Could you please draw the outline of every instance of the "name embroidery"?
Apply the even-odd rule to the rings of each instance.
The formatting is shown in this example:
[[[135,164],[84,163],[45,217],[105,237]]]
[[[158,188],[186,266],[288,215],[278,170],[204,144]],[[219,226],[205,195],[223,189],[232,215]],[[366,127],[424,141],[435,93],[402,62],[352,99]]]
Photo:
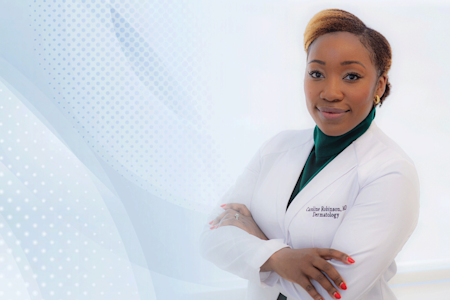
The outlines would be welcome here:
[[[340,212],[346,211],[347,207],[345,204],[344,206],[340,207],[335,207],[325,206],[317,207],[315,206],[311,207],[307,207],[306,211],[311,211],[312,213],[312,217],[331,217],[335,219],[339,218]]]

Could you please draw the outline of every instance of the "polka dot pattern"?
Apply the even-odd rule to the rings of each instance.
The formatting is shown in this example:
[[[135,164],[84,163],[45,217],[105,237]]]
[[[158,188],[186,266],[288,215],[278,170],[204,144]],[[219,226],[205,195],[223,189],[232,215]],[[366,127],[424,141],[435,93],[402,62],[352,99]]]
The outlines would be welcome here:
[[[215,156],[217,147],[208,129],[210,111],[202,66],[201,39],[201,27],[197,24],[194,12],[189,1],[121,1],[115,0],[51,1],[39,0],[30,6],[31,25],[36,33],[35,49],[40,59],[40,65],[47,75],[49,87],[54,91],[54,102],[73,123],[74,128],[101,158],[123,176],[145,190],[165,200],[191,210],[203,210],[230,184],[229,178],[225,185],[221,169],[222,162]]]
[[[154,240],[138,234],[136,224],[127,219],[126,197],[119,198],[111,184],[94,175],[93,169],[102,165],[116,181],[122,175],[125,184],[134,183],[133,192],[149,195],[148,206],[170,210],[176,205],[180,217],[188,219],[198,215],[196,211],[209,211],[211,202],[228,189],[232,180],[225,172],[209,127],[213,123],[205,75],[202,48],[206,36],[197,22],[195,2],[188,1],[96,0],[29,0],[29,26],[34,34],[33,47],[35,54],[29,61],[42,77],[31,82],[59,109],[79,136],[90,149],[101,162],[97,166],[84,165],[62,140],[72,138],[66,135],[60,141],[56,135],[69,132],[71,127],[53,131],[58,126],[51,117],[31,113],[41,111],[32,107],[34,99],[28,95],[26,101],[20,102],[20,91],[10,82],[0,82],[0,200],[0,299],[146,299],[166,296],[160,289],[165,286],[186,286],[192,283],[178,279],[179,263],[185,263],[178,254],[180,240],[187,241],[186,235],[169,241],[164,237],[172,228],[152,232]],[[164,257],[152,265],[148,254]],[[190,268],[197,262],[193,260],[185,264]],[[173,288],[173,296],[183,292]]]
[[[126,295],[126,299],[139,299],[138,291],[128,256],[116,227],[98,190],[91,179],[90,172],[64,144],[39,121],[4,85],[0,83],[0,198],[0,266],[0,299],[121,299],[119,295]]]

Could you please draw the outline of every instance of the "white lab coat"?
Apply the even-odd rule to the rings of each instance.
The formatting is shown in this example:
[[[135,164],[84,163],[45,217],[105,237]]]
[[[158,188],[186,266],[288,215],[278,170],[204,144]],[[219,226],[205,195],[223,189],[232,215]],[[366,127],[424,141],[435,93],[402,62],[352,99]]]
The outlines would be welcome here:
[[[317,174],[296,196],[286,212],[287,203],[314,144],[313,129],[282,131],[264,143],[229,190],[219,202],[207,221],[211,220],[223,210],[219,205],[225,203],[242,203],[248,207],[255,221],[270,240],[262,240],[235,226],[224,226],[211,230],[206,223],[200,239],[200,255],[222,269],[249,280],[246,300],[276,300],[280,291],[289,299],[312,299],[300,285],[284,279],[274,272],[260,272],[260,268],[273,253],[285,247],[297,249],[315,247],[336,249],[350,255],[356,262],[350,266],[335,260],[329,261],[346,281],[348,287],[346,291],[338,289],[344,299],[386,300],[397,299],[387,284],[396,272],[395,258],[417,226],[419,211],[419,181],[414,163],[396,143],[382,132],[373,120],[368,130],[346,148]],[[324,299],[333,299],[318,282],[311,280],[314,286]]]

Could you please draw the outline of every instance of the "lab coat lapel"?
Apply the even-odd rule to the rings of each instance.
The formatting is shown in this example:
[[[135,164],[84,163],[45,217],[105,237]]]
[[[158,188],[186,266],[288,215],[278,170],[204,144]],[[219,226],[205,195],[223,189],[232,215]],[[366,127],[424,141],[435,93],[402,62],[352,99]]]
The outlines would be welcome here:
[[[304,163],[303,164],[290,167],[289,177],[286,185],[281,185],[279,186],[285,190],[278,192],[282,197],[278,202],[283,202],[285,214],[283,220],[283,226],[282,226],[286,239],[289,240],[288,235],[288,229],[291,222],[297,213],[310,201],[318,194],[339,178],[347,173],[357,165],[357,160],[353,143],[346,148],[320,171],[297,195],[293,200],[286,212],[287,203],[296,183],[306,161],[305,156],[308,157],[314,143],[312,140],[312,144],[308,143],[303,148],[301,153],[289,153],[290,158],[297,163],[300,161]],[[295,159],[292,157],[296,155],[302,157]]]
[[[308,140],[298,147],[294,147],[288,150],[285,155],[283,155],[277,169],[277,204],[277,220],[279,225],[283,232],[285,232],[284,227],[287,204],[298,179],[299,176],[314,145],[313,135],[313,131],[312,129],[309,135],[308,133]]]

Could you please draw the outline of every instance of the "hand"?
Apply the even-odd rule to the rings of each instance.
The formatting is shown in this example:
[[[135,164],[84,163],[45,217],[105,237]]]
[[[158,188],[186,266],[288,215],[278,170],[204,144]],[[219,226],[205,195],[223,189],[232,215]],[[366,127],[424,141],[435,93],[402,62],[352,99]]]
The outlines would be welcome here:
[[[348,255],[337,250],[325,248],[309,248],[299,249],[283,248],[272,255],[261,268],[261,271],[274,271],[279,274],[282,278],[298,284],[304,288],[311,296],[315,300],[323,299],[314,287],[310,280],[314,279],[335,299],[339,299],[342,297],[337,290],[322,272],[323,272],[339,287],[344,290],[348,289],[345,282],[340,275],[327,260],[334,259],[349,265],[355,262]]]
[[[229,203],[221,206],[225,211],[216,218],[209,223],[212,225],[211,229],[216,229],[222,226],[232,225],[238,227],[255,236],[259,238],[264,240],[268,240],[268,239],[256,223],[246,205],[237,203]],[[236,214],[239,214],[238,219],[234,218]]]

